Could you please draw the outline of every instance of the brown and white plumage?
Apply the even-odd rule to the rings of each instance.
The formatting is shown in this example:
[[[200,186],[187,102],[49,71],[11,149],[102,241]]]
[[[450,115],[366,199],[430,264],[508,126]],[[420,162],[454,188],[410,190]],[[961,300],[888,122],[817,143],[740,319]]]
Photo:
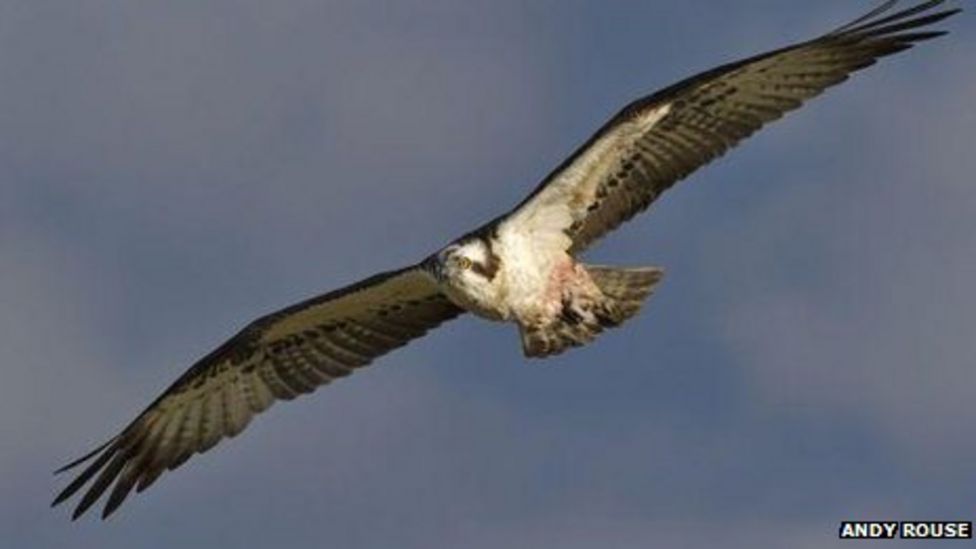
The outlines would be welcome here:
[[[309,300],[257,320],[194,365],[116,437],[58,472],[91,462],[53,501],[58,504],[89,485],[73,514],[76,519],[108,491],[103,517],[111,514],[133,489],[141,491],[191,457],[240,432],[251,420],[277,400],[289,400],[345,375],[468,310],[486,319],[515,322],[520,328],[525,355],[543,357],[589,342],[605,328],[616,326],[633,316],[661,278],[662,270],[651,267],[625,269],[578,264],[575,256],[599,238],[643,210],[671,186],[772,121],[881,58],[945,33],[920,29],[951,16],[959,9],[936,10],[945,0],[931,0],[892,14],[893,0],[861,18],[822,37],[712,69],[636,101],[624,108],[551,174],[511,212],[461,238],[416,266],[375,276],[348,287]]]
[[[508,218],[522,219],[532,217],[557,222],[571,241],[571,253],[577,253],[648,206],[668,188],[739,143],[770,122],[801,106],[805,101],[846,80],[854,72],[874,64],[879,58],[905,50],[915,43],[943,35],[943,31],[917,30],[956,14],[960,9],[934,11],[946,0],[931,0],[892,14],[886,14],[899,2],[890,0],[860,19],[818,38],[718,67],[677,83],[627,105],[539,185]],[[539,210],[560,210],[542,215]]]
[[[66,470],[98,456],[56,499],[56,504],[76,493],[89,479],[96,478],[73,513],[77,518],[114,483],[103,513],[107,517],[126,497],[133,488],[141,492],[167,470],[173,470],[194,454],[206,451],[226,437],[233,437],[246,427],[254,415],[262,412],[278,400],[290,400],[347,374],[464,312],[442,294],[436,284],[418,266],[374,276],[354,285],[309,300],[257,320],[195,364],[117,436],[87,456],[61,469]]]

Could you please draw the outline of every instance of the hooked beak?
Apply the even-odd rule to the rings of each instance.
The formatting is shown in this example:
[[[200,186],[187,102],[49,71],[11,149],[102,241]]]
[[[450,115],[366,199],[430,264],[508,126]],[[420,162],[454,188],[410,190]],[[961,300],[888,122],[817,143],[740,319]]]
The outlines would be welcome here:
[[[423,268],[435,278],[439,282],[443,282],[446,280],[446,276],[442,254],[436,254],[429,257],[423,264]]]

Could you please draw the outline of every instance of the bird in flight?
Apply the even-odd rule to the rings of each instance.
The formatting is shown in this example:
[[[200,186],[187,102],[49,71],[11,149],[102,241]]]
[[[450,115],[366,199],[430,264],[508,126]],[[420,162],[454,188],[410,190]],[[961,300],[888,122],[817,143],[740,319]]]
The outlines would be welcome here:
[[[708,70],[627,105],[540,183],[530,195],[509,212],[463,236],[414,265],[372,277],[259,318],[193,365],[115,437],[57,472],[88,464],[52,502],[59,505],[91,482],[74,511],[75,520],[111,488],[101,516],[111,515],[133,490],[140,492],[152,485],[164,471],[176,469],[190,457],[240,433],[254,417],[279,400],[290,400],[346,375],[467,311],[489,320],[514,323],[519,329],[523,353],[529,357],[547,357],[590,342],[606,329],[620,325],[637,313],[663,276],[658,267],[624,268],[584,264],[576,257],[598,239],[649,206],[668,188],[776,119],[881,58],[907,49],[916,43],[946,34],[926,27],[961,11],[940,8],[945,0],[929,0],[895,12],[896,0],[890,0],[857,20],[817,38]]]

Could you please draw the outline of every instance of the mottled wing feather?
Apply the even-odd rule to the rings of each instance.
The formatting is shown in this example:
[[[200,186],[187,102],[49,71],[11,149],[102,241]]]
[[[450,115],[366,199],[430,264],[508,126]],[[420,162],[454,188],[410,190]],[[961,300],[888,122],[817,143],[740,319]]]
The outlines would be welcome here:
[[[418,266],[378,275],[343,289],[301,303],[259,319],[195,364],[115,438],[57,472],[65,471],[94,459],[57,497],[53,504],[60,503],[91,483],[72,515],[76,519],[111,488],[102,515],[109,516],[135,487],[138,492],[148,488],[164,471],[175,469],[194,454],[204,452],[224,438],[236,436],[257,415],[278,400],[290,400],[347,374],[463,312],[440,292],[432,278]]]
[[[897,2],[889,2],[856,21],[816,39],[722,66],[683,81],[628,105],[541,183],[502,223],[539,235],[558,231],[571,254],[584,250],[591,243],[646,208],[668,188],[717,157],[770,122],[801,106],[803,102],[848,78],[851,73],[875,63],[877,59],[909,48],[915,43],[938,36],[945,32],[916,30],[954,15],[960,9],[934,10],[945,0],[931,0],[884,17]]]

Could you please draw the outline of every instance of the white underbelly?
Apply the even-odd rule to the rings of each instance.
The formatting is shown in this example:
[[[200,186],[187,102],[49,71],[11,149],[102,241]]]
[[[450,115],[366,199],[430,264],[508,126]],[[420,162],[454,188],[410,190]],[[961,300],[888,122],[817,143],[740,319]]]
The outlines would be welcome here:
[[[443,289],[455,304],[483,318],[499,321],[515,321],[522,323],[527,320],[551,317],[561,310],[564,290],[576,277],[576,263],[563,247],[556,245],[543,245],[551,240],[550,244],[559,244],[557,239],[541,239],[535,234],[520,234],[513,231],[508,231],[492,243],[492,252],[498,256],[498,270],[491,279],[473,283],[470,279]]]
[[[533,245],[530,238],[507,238],[501,248],[502,267],[499,274],[504,290],[503,301],[508,312],[507,319],[523,319],[541,314],[547,315],[560,306],[561,273],[572,270],[574,265],[572,258],[563,250],[546,250]]]
[[[450,300],[456,305],[478,316],[489,320],[498,321],[505,321],[511,318],[510,311],[504,303],[498,300],[489,299],[483,294],[475,294],[467,292],[452,287],[448,287],[443,290]]]

